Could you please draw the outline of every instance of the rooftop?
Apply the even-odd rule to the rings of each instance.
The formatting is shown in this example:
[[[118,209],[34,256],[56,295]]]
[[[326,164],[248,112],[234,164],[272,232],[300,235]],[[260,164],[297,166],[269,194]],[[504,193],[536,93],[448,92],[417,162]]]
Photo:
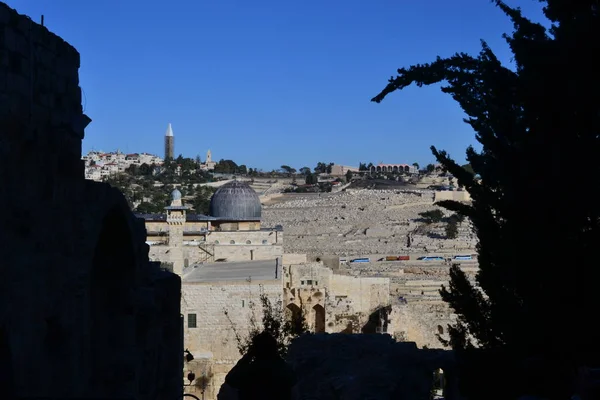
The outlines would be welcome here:
[[[188,267],[183,270],[182,279],[184,283],[225,281],[247,281],[249,278],[253,280],[275,280],[276,259],[272,260],[245,261],[243,262],[220,262],[205,264],[199,264]],[[279,267],[278,276],[280,278],[281,271]]]

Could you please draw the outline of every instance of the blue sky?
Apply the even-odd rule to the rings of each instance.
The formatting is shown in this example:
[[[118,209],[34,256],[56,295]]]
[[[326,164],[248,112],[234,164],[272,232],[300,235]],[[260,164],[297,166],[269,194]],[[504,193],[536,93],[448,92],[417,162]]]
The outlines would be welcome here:
[[[85,112],[92,118],[83,143],[84,152],[92,150],[163,153],[163,136],[169,122],[173,125],[177,154],[203,158],[210,148],[215,159],[232,159],[238,163],[267,170],[286,164],[298,168],[305,166],[314,167],[318,161],[355,165],[361,162],[411,163],[416,161],[423,165],[434,160],[428,148],[432,144],[447,151],[459,161],[464,161],[464,149],[475,142],[473,132],[462,121],[463,113],[450,97],[440,92],[438,87],[410,88],[392,95],[380,104],[370,102],[400,66],[426,62],[461,51],[477,54],[482,38],[490,44],[502,61],[510,62],[510,54],[501,34],[513,31],[509,21],[489,0],[306,0],[302,1],[254,0],[6,0],[10,6],[38,21],[43,13],[47,27],[77,48],[81,55],[80,83],[83,90]],[[542,22],[541,4],[534,0],[507,0],[508,5],[520,6],[526,15]]]

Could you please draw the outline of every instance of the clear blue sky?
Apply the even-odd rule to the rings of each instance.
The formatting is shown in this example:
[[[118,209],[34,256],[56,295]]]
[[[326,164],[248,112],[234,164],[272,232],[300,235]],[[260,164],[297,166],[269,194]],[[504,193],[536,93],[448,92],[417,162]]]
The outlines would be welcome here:
[[[459,161],[464,161],[464,148],[475,143],[473,131],[461,121],[464,115],[455,102],[436,87],[412,88],[393,94],[380,104],[370,102],[400,66],[431,61],[438,55],[448,56],[459,50],[477,54],[481,38],[487,41],[503,61],[510,62],[510,54],[501,33],[513,31],[509,20],[488,0],[178,0],[6,0],[10,6],[38,21],[43,13],[47,27],[77,48],[81,55],[80,83],[84,93],[84,108],[93,121],[87,128],[83,150],[163,153],[163,136],[169,122],[173,125],[177,154],[204,159],[207,149],[211,149],[215,159],[232,159],[239,164],[266,169],[279,168],[282,164],[314,167],[319,160],[357,166],[359,162],[426,163],[434,161],[428,147],[433,144],[448,151]],[[534,0],[507,0],[509,5],[522,7],[525,14],[542,22],[541,4]]]

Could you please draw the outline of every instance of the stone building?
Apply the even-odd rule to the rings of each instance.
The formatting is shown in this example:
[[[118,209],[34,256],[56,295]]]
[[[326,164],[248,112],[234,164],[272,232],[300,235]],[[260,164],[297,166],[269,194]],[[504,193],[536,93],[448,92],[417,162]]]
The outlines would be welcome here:
[[[245,339],[249,334],[251,317],[260,322],[262,315],[262,307],[260,301],[260,294],[265,293],[273,305],[280,304],[282,293],[281,267],[276,259],[255,261],[207,264],[191,266],[183,271],[182,313],[184,314],[184,346],[194,355],[194,361],[186,363],[184,371],[186,375],[191,371],[197,378],[186,388],[186,392],[200,396],[203,390],[205,400],[215,399],[226,375],[240,358],[236,334]]]
[[[208,171],[212,171],[214,170],[217,163],[212,159],[212,155],[211,150],[208,150],[206,155],[206,159],[205,161],[201,163],[201,170]]]
[[[33,398],[173,399],[182,391],[182,325],[180,310],[181,279],[176,275],[162,270],[158,263],[149,262],[143,221],[135,218],[121,193],[108,185],[85,180],[81,149],[84,130],[91,120],[82,111],[78,72],[80,60],[77,50],[43,27],[0,2],[0,53],[4,62],[0,66],[0,125],[3,131],[0,137],[0,206],[5,211],[0,218],[0,242],[4,245],[0,267],[0,399]]]
[[[290,316],[296,315],[302,311],[312,331],[333,333],[337,332],[358,333],[365,330],[371,314],[390,305],[390,282],[388,278],[351,276],[334,274],[333,270],[320,263],[304,263],[284,266],[283,273],[284,285],[283,289],[284,303]],[[387,319],[381,317],[381,324],[374,328],[376,333],[387,333]]]
[[[290,318],[302,309],[309,329],[313,332],[362,332],[368,324],[373,313],[389,305],[389,278],[369,278],[335,275],[332,270],[319,263],[285,265],[289,262],[303,261],[301,255],[284,255],[282,259],[224,263],[214,263],[191,266],[183,270],[183,291],[181,308],[185,318],[184,333],[185,347],[194,355],[194,360],[185,364],[185,373],[193,372],[196,378],[185,391],[199,395],[203,393],[206,400],[214,399],[228,372],[240,358],[237,336],[244,338],[248,336],[250,318],[260,321],[262,314],[260,295],[264,293],[270,300],[272,305],[280,307]]]
[[[180,274],[185,267],[201,263],[264,260],[272,260],[283,255],[283,231],[281,227],[267,228],[261,226],[261,202],[255,191],[245,182],[233,181],[220,187],[213,195],[210,205],[210,216],[190,212],[190,207],[184,205],[179,190],[174,190],[171,195],[171,205],[165,208],[166,214],[143,214],[138,216],[145,220],[151,259],[171,263],[175,272]]]

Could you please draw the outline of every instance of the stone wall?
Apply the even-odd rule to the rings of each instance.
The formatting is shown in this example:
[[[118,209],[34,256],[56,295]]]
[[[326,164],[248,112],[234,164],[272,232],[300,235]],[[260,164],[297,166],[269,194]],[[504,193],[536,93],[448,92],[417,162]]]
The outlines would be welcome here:
[[[207,240],[208,243],[214,243],[217,241],[221,244],[226,244],[233,240],[236,243],[246,243],[249,241],[253,244],[283,244],[283,231],[258,230],[260,231],[226,231],[212,232],[208,235]]]
[[[197,362],[186,366],[186,372],[194,372],[197,377],[201,376],[203,370],[209,370],[212,375],[204,398],[208,400],[215,398],[218,391],[229,371],[241,357],[237,348],[236,331],[243,337],[247,337],[249,331],[250,319],[253,315],[260,324],[262,313],[262,309],[259,298],[261,292],[266,294],[271,300],[273,304],[281,300],[282,289],[280,280],[269,281],[201,283],[184,283],[181,308],[185,318],[184,337],[185,345],[196,358]],[[197,328],[189,328],[188,323],[189,314],[196,314]],[[189,393],[195,393],[199,391],[198,386],[187,387]]]
[[[388,278],[354,277],[334,274],[332,270],[319,263],[309,263],[297,265],[284,266],[283,274],[284,284],[284,303],[291,311],[296,307],[303,310],[310,329],[315,331],[321,317],[325,332],[333,333],[349,330],[357,333],[366,323],[371,313],[376,310],[390,304]],[[321,306],[324,313],[324,318],[319,312]]]
[[[90,121],[82,112],[78,74],[79,54],[75,49],[45,28],[0,3],[0,176],[0,206],[5,212],[0,215],[0,242],[4,245],[0,267],[0,355],[3,372],[0,398],[131,398],[142,399],[173,398],[181,392],[182,335],[179,305],[180,281],[177,276],[160,270],[158,264],[149,262],[143,222],[134,217],[121,193],[105,184],[85,181],[81,150],[84,129]]]
[[[446,200],[451,200],[463,202],[467,202],[471,200],[470,194],[466,191],[435,191],[435,195],[434,200],[436,202]]]
[[[302,254],[284,253],[282,257],[282,264],[284,265],[299,264],[306,263],[307,261],[307,256],[306,254]]]
[[[215,254],[215,260],[221,259],[225,259],[229,262],[236,261],[265,260],[274,259],[283,255],[283,246],[277,245],[245,245],[241,244],[229,245],[226,244],[222,245],[214,246]]]

